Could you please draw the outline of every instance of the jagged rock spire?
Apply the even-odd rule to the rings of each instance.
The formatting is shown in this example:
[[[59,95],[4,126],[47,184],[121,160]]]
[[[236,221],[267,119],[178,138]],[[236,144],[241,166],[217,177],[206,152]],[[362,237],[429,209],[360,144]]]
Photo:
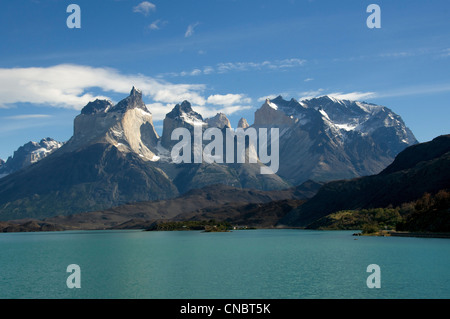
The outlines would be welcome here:
[[[212,127],[216,127],[222,129],[226,127],[231,128],[231,125],[229,120],[225,114],[223,113],[217,113],[214,117],[206,119],[208,126]]]
[[[141,91],[137,89],[133,86],[129,96],[126,98],[122,100],[109,110],[112,112],[117,112],[124,113],[129,109],[135,108],[139,108],[147,112],[149,112],[142,98],[142,91]]]
[[[249,125],[246,119],[245,118],[241,118],[238,123],[238,128],[242,128],[245,129],[249,127]]]
[[[189,118],[196,119],[200,121],[203,121],[203,117],[198,113],[193,110],[191,105],[188,101],[184,100],[181,104],[174,105],[176,106],[170,112],[165,115],[167,116],[165,117],[174,119],[179,118],[184,116],[188,116]]]
[[[193,127],[198,125],[202,126],[206,125],[201,115],[193,110],[190,103],[185,100],[181,104],[177,104],[169,113],[167,113],[163,123],[163,132],[161,142],[163,147],[169,148],[175,143],[171,139],[171,134],[174,129],[180,127],[184,127],[189,129],[193,129]]]

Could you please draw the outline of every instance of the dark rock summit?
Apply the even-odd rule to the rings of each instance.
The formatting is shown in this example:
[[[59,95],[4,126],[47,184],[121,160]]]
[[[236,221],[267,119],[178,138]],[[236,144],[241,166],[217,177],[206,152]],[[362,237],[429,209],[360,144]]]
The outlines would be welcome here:
[[[112,101],[105,100],[101,100],[97,99],[96,101],[90,102],[82,109],[81,114],[88,115],[90,115],[100,113],[104,113],[113,106],[111,102]]]
[[[118,103],[114,106],[112,107],[110,111],[113,112],[125,113],[127,110],[135,108],[139,108],[147,112],[149,112],[149,111],[145,105],[142,98],[142,92],[134,87],[133,87],[131,91],[129,96]]]

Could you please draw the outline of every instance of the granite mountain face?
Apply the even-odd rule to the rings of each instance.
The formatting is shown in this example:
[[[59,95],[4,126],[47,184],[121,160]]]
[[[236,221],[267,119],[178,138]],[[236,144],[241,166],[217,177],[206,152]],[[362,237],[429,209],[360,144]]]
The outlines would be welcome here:
[[[146,161],[153,161],[158,160],[155,154],[155,149],[157,145],[158,136],[155,130],[152,120],[152,115],[142,100],[142,93],[133,87],[129,96],[114,106],[110,101],[102,101],[98,100],[89,103],[82,109],[81,114],[76,117],[74,121],[74,134],[65,147],[63,151],[75,151],[88,145],[99,143],[108,144],[114,146],[123,154],[133,153],[141,157]]]
[[[360,102],[346,101],[325,97],[298,102],[294,100],[286,101],[280,97],[267,101],[255,113],[253,128],[279,128],[280,166],[278,174],[260,175],[261,162],[240,164],[194,163],[175,164],[172,160],[171,149],[177,142],[170,137],[174,129],[183,127],[192,132],[199,127],[203,130],[214,127],[224,131],[232,125],[226,116],[220,113],[207,120],[193,110],[188,100],[176,105],[164,118],[162,137],[156,132],[151,113],[142,100],[142,93],[133,87],[129,96],[115,105],[108,100],[98,100],[88,103],[74,121],[74,133],[71,139],[35,163],[0,179],[0,220],[25,218],[30,217],[39,218],[105,209],[127,203],[173,198],[190,190],[216,184],[221,184],[233,187],[266,190],[286,189],[293,185],[299,185],[307,180],[325,181],[367,175],[379,172],[391,163],[396,155],[407,146],[417,143],[411,131],[407,129],[400,117],[385,107]],[[238,127],[244,128],[250,127],[245,119],[240,119]],[[9,165],[0,162],[0,171]],[[248,144],[247,152],[256,151]]]

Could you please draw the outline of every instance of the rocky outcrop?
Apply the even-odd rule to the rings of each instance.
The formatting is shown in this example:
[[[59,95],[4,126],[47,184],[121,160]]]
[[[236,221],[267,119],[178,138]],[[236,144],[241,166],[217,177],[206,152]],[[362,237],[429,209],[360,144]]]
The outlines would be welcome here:
[[[236,127],[240,128],[245,129],[249,127],[249,125],[246,119],[245,118],[241,118],[238,123],[238,126]]]
[[[218,113],[213,117],[205,120],[209,127],[216,127],[221,129],[226,128],[226,127],[231,128],[231,125],[229,120],[226,115],[222,113]]]

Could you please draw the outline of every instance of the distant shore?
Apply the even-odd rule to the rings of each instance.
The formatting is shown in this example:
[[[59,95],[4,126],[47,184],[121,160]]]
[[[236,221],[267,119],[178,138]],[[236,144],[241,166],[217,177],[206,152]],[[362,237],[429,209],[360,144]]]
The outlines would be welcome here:
[[[400,237],[411,237],[430,238],[450,238],[450,233],[442,233],[422,232],[416,232],[392,231],[388,233],[391,235],[389,236]]]
[[[179,231],[200,230],[206,232],[226,232],[234,230],[259,229],[306,229],[301,227],[269,227],[247,226],[238,226],[225,222],[211,220],[207,221],[166,221],[139,223],[134,224],[129,227],[120,227],[121,225],[106,228],[102,227],[82,228],[45,222],[37,220],[27,220],[22,222],[16,221],[0,221],[0,233],[37,232],[62,231],[75,230],[120,230],[141,229],[147,231]],[[431,238],[450,238],[450,233],[434,232],[412,232],[404,231],[386,230],[370,233],[364,233],[355,228],[353,236],[406,237]],[[325,231],[342,230],[344,229],[317,229]]]
[[[353,236],[363,236],[384,237],[407,237],[430,238],[450,238],[450,233],[426,232],[415,232],[403,231],[385,230],[384,230],[372,233],[368,233],[358,232],[354,233]]]

